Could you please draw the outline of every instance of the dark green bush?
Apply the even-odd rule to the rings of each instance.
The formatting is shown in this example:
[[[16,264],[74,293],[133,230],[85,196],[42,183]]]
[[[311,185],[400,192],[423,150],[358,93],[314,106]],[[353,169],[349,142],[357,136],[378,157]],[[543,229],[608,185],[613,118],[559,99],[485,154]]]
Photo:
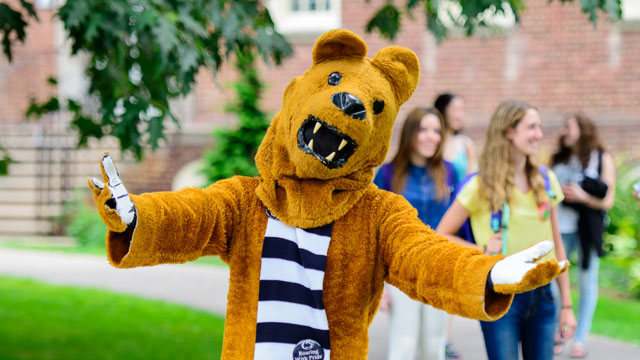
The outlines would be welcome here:
[[[266,113],[261,110],[259,102],[264,85],[259,78],[258,72],[254,64],[255,55],[248,53],[237,57],[235,67],[242,78],[233,84],[236,95],[235,100],[226,106],[226,110],[237,115],[238,127],[234,129],[218,129],[214,131],[214,148],[205,153],[204,158],[205,166],[202,171],[207,177],[210,183],[237,175],[254,176],[258,175],[254,160],[255,155],[269,124],[269,119]]]
[[[640,177],[640,169],[634,164],[626,163],[622,157],[616,161],[616,191],[614,204],[609,213],[610,222],[605,235],[605,246],[610,250],[611,264],[615,265],[616,272],[601,272],[601,285],[606,287],[608,283],[617,284],[616,289],[624,282],[627,291],[631,296],[640,296],[640,249],[639,243],[640,221],[640,204],[632,193],[632,186]]]
[[[65,235],[75,238],[77,247],[88,248],[103,248],[105,243],[105,238],[107,229],[100,218],[93,202],[89,197],[87,190],[82,189],[78,189],[74,194],[73,200],[64,204],[63,215],[64,231]]]

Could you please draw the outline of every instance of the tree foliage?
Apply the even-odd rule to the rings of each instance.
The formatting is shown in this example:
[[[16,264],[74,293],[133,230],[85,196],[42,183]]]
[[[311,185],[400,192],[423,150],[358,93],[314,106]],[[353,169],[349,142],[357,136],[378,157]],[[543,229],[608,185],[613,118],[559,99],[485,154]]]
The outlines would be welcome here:
[[[38,20],[37,14],[34,9],[33,5],[30,1],[20,0],[21,9],[16,10],[4,2],[0,2],[0,34],[2,34],[2,43],[3,51],[10,62],[12,59],[12,42],[19,41],[23,43],[26,37],[25,29],[27,25],[27,18],[32,17],[37,20]],[[25,14],[20,10],[24,10]]]
[[[133,151],[140,159],[147,144],[154,150],[164,136],[165,118],[180,124],[170,109],[170,100],[186,95],[191,91],[197,74],[202,67],[213,70],[213,75],[231,55],[255,51],[267,61],[277,64],[292,52],[290,45],[276,32],[268,11],[256,0],[195,0],[189,1],[167,0],[68,0],[57,12],[71,41],[73,54],[85,53],[89,58],[86,74],[90,82],[89,92],[99,103],[98,115],[85,111],[79,99],[59,100],[59,106],[72,114],[72,126],[78,130],[81,145],[91,137],[99,138],[107,134],[117,136],[122,149]],[[41,104],[31,103],[30,115],[43,114],[43,108],[52,104],[50,99]]]
[[[233,129],[219,129],[214,132],[214,148],[204,154],[205,166],[203,170],[210,183],[236,175],[256,176],[258,173],[254,161],[254,156],[269,125],[269,115],[262,111],[259,104],[264,85],[259,78],[259,74],[255,67],[255,55],[251,53],[239,53],[235,61],[235,67],[241,78],[233,84],[236,96],[234,101],[226,106],[226,110],[237,115],[238,127]]]
[[[519,23],[519,15],[525,8],[525,0],[405,0],[404,6],[397,7],[392,0],[387,0],[385,4],[380,7],[366,25],[366,31],[371,32],[377,31],[383,37],[394,40],[402,26],[402,20],[404,16],[411,17],[421,6],[426,16],[427,22],[427,28],[440,42],[445,38],[450,27],[446,23],[452,24],[457,28],[464,29],[467,35],[472,35],[477,28],[490,26],[487,19],[494,15],[513,14],[515,21]],[[605,11],[614,22],[621,17],[621,0],[577,0],[580,1],[582,11],[589,14],[589,18],[595,25],[598,17],[598,11]],[[573,0],[555,0],[564,3],[575,1]]]
[[[1,146],[0,147],[0,176],[7,175],[9,169],[9,165],[14,162],[9,156],[5,148]]]
[[[29,115],[36,117],[55,110],[67,110],[72,116],[71,124],[78,131],[80,144],[85,144],[89,138],[100,138],[106,134],[118,137],[122,149],[131,151],[141,159],[145,147],[156,148],[164,137],[166,119],[180,123],[171,111],[170,100],[186,95],[192,90],[196,75],[203,66],[215,74],[223,63],[233,55],[257,53],[266,61],[277,64],[292,52],[290,45],[275,29],[272,19],[260,0],[68,0],[55,12],[63,24],[72,45],[72,54],[84,54],[89,58],[86,73],[90,83],[89,92],[98,105],[98,111],[86,110],[82,99],[49,99],[39,103],[33,100],[29,108]],[[445,6],[458,6],[460,13],[451,19],[457,27],[463,27],[469,35],[479,26],[483,26],[488,12],[500,13],[511,9],[516,19],[525,6],[525,0],[406,0],[402,6],[396,6],[392,0],[387,0],[365,26],[368,32],[377,32],[385,38],[394,39],[401,27],[403,19],[422,9],[426,15],[428,29],[439,39],[446,37],[447,29],[440,14]],[[3,50],[8,59],[12,59],[12,47],[16,41],[24,41],[28,17],[37,18],[31,1],[21,0],[12,7],[0,0],[0,30]],[[577,0],[595,24],[599,10],[605,10],[614,20],[620,16],[620,0]],[[567,3],[574,0],[555,0]]]

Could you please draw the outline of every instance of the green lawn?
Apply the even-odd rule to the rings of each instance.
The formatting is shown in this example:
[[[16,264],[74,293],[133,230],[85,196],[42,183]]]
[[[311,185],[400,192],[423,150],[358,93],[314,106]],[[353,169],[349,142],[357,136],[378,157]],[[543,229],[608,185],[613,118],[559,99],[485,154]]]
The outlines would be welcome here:
[[[628,280],[628,270],[621,265],[620,261],[611,256],[601,257],[599,277],[600,285],[598,302],[592,325],[592,333],[640,345],[640,299],[630,296],[625,286]],[[578,272],[579,268],[576,261],[570,268],[570,275],[575,315],[578,316]]]
[[[617,299],[600,296],[598,302],[592,325],[592,333],[606,336],[635,344],[640,346],[640,301],[636,299]],[[579,304],[575,301],[574,304]]]
[[[204,312],[162,302],[111,293],[106,291],[47,285],[39,282],[0,277],[0,351],[2,359],[94,359],[220,359],[224,319]]]

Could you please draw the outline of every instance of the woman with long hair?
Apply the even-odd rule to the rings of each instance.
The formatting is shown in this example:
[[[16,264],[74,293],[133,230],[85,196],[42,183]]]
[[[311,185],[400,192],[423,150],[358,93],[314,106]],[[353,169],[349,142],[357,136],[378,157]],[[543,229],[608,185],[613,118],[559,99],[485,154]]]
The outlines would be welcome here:
[[[612,207],[615,195],[615,165],[612,157],[606,150],[592,121],[584,115],[576,114],[568,117],[558,139],[558,148],[551,158],[550,165],[561,183],[565,198],[558,208],[559,218],[559,228],[566,251],[569,255],[576,249],[579,254],[580,273],[579,282],[580,292],[578,313],[579,313],[577,329],[570,352],[571,357],[578,358],[587,356],[586,339],[589,332],[598,297],[598,279],[599,259],[604,253],[602,246],[602,234],[604,230],[604,212]],[[594,179],[602,185],[603,192],[597,196],[589,193],[581,187],[587,177]],[[562,346],[558,344],[556,352],[562,352]]]
[[[552,238],[556,249],[542,259],[554,257],[560,262],[566,258],[558,227],[557,205],[563,198],[561,187],[554,173],[537,165],[535,159],[542,136],[541,121],[537,109],[521,101],[509,100],[500,104],[492,116],[479,162],[479,172],[465,183],[435,231],[454,241],[467,246],[476,247],[488,254],[513,254],[546,239]],[[550,286],[548,285],[515,296],[510,309],[505,316],[494,322],[480,322],[489,360],[518,359],[520,343],[524,359],[552,359],[556,316],[556,310]],[[558,277],[562,303],[559,319],[562,336],[571,337],[576,324],[572,309],[568,275],[566,271]],[[459,228],[469,217],[476,244],[469,243],[455,235]]]
[[[468,174],[472,173],[475,169],[475,154],[473,141],[467,136],[463,134],[464,127],[465,107],[465,101],[460,95],[452,93],[442,93],[436,99],[433,106],[443,115],[446,125],[446,135],[448,140],[445,145],[443,154],[445,159],[453,164],[459,179],[463,179]]]
[[[408,116],[402,128],[399,146],[397,153],[391,162],[382,166],[376,175],[374,182],[378,187],[404,196],[418,211],[418,217],[426,224],[435,228],[449,205],[451,192],[458,182],[453,166],[442,158],[446,132],[444,120],[437,110],[430,108],[416,108]],[[419,346],[422,359],[444,359],[446,315],[444,311],[420,303],[411,299],[399,290],[389,285],[384,292],[382,309],[389,308],[390,316],[388,359],[415,359]]]

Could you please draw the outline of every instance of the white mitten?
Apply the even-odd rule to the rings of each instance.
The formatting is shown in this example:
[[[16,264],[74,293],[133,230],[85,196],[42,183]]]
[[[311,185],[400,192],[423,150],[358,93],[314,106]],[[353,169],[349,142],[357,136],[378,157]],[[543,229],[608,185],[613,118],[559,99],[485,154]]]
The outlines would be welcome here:
[[[114,163],[110,155],[106,153],[102,155],[101,164],[101,168],[104,181],[108,183],[106,189],[104,183],[98,179],[94,178],[89,180],[89,186],[94,194],[94,198],[99,213],[103,221],[111,231],[122,232],[130,225],[135,225],[136,215],[136,209],[125,187],[120,178]]]
[[[505,294],[512,294],[525,292],[546,284],[568,268],[568,261],[563,261],[558,263],[556,259],[553,259],[538,263],[536,261],[551,251],[554,246],[550,240],[545,240],[517,253],[506,257],[495,264],[491,270],[489,277],[495,292]]]

